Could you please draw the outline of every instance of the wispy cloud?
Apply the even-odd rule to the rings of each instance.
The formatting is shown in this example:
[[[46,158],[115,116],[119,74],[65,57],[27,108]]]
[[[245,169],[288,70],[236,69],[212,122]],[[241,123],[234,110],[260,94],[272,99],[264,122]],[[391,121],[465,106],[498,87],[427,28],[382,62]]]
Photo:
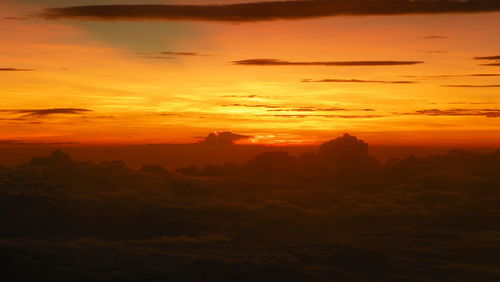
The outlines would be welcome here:
[[[496,62],[498,63],[493,63],[483,64],[479,64],[482,66],[500,66],[500,62]]]
[[[224,107],[241,107],[258,108],[262,108],[269,109],[266,111],[273,112],[322,112],[343,111],[376,111],[370,108],[356,109],[352,109],[336,107],[313,107],[309,106],[289,107],[273,105],[259,104],[230,104],[228,105],[221,105]]]
[[[420,76],[414,75],[410,75],[400,76],[403,77],[407,78],[426,79],[443,79],[452,78],[471,77],[500,77],[500,74],[484,73],[486,74],[474,74],[454,75],[424,75]]]
[[[0,68],[0,71],[6,72],[10,72],[25,71],[34,71],[34,69],[30,69],[16,68]]]
[[[269,114],[267,115],[258,115],[256,116],[263,117],[267,117],[288,118],[331,118],[350,119],[354,119],[373,118],[381,118],[386,116],[380,115],[318,115],[298,114],[299,115],[293,114]]]
[[[440,109],[425,109],[423,110],[418,110],[413,112],[407,113],[402,114],[405,115],[417,115],[438,116],[482,116],[492,118],[500,117],[500,109],[448,109],[444,110]]]
[[[422,38],[427,39],[445,39],[449,38],[447,36],[437,35],[431,35],[427,36],[423,36]]]
[[[496,88],[500,87],[500,85],[440,85],[443,87],[447,87],[464,88]]]
[[[21,114],[21,118],[36,118],[45,117],[51,115],[59,114],[70,115],[79,115],[84,114],[90,112],[92,112],[92,110],[76,108],[55,108],[51,109],[28,109],[6,110],[0,110],[0,112],[4,112],[16,114]]]
[[[38,142],[19,140],[0,140],[0,146],[42,146],[61,145],[68,145],[77,144],[79,143],[73,142]]]
[[[80,19],[103,20],[135,20],[202,21],[221,21],[244,22],[276,20],[288,20],[345,15],[395,15],[418,14],[463,13],[472,13],[496,11],[500,11],[500,2],[495,0],[454,1],[446,0],[419,1],[397,0],[352,0],[348,1],[342,0],[301,0],[297,1],[276,1],[230,4],[208,5],[112,5],[75,6],[47,9],[40,16],[49,19]]]
[[[421,61],[288,61],[276,59],[248,59],[246,60],[233,61],[232,63],[236,65],[264,66],[387,66],[408,65],[412,65],[424,63]]]
[[[498,56],[488,56],[480,57],[476,57],[473,59],[480,60],[500,60],[500,55],[496,55]]]
[[[392,81],[374,80],[370,80],[350,79],[327,79],[317,80],[305,79],[301,81],[304,82],[316,82],[337,83],[371,83],[392,84],[409,84],[418,83],[414,81]]]

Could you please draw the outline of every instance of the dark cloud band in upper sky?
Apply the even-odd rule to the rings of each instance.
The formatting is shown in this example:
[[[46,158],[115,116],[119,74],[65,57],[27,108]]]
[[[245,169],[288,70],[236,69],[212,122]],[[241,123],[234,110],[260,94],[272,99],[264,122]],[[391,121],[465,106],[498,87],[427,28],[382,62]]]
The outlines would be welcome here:
[[[247,60],[243,60],[235,61],[231,62],[236,65],[243,65],[266,66],[385,66],[408,65],[412,65],[424,63],[421,61],[308,61],[310,62],[302,61],[287,61],[276,59],[249,59]]]
[[[184,20],[249,22],[256,21],[275,20],[279,19],[287,20],[345,15],[394,15],[417,14],[464,13],[471,13],[500,11],[500,2],[496,0],[472,0],[466,1],[448,0],[328,0],[301,0],[297,1],[277,1],[246,3],[213,5],[109,5],[75,6],[48,9],[41,14],[42,17],[50,19],[80,19],[103,20],[161,20],[180,21]]]

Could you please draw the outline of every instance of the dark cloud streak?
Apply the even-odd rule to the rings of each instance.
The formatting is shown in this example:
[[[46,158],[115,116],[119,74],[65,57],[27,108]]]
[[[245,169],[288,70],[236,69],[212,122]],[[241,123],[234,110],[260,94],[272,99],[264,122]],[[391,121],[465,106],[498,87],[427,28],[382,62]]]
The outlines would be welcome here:
[[[277,1],[213,5],[109,5],[75,6],[47,9],[40,16],[49,19],[78,19],[101,20],[137,20],[202,21],[214,21],[247,22],[274,20],[290,20],[321,17],[347,15],[396,15],[419,14],[466,13],[472,13],[500,11],[500,2],[493,0],[455,1],[442,0],[428,1],[382,0],[371,1],[359,0],[346,1],[342,0],[303,0],[299,1]]]
[[[235,61],[231,62],[236,65],[264,66],[387,66],[408,65],[412,65],[424,63],[421,61],[308,61],[287,61],[276,59],[249,59],[247,60],[243,60]]]
[[[11,72],[28,71],[34,71],[33,69],[29,69],[15,68],[0,68],[0,72]]]
[[[5,112],[18,114],[22,114],[21,118],[38,118],[56,114],[77,115],[83,114],[85,113],[92,112],[92,110],[76,108],[54,108],[52,109],[29,109],[7,110],[0,110],[0,112]]]
[[[412,81],[389,81],[373,80],[369,80],[349,79],[330,79],[314,80],[306,79],[301,82],[317,82],[322,83],[320,82],[331,83],[371,83],[392,84],[411,84],[416,83],[418,82]]]

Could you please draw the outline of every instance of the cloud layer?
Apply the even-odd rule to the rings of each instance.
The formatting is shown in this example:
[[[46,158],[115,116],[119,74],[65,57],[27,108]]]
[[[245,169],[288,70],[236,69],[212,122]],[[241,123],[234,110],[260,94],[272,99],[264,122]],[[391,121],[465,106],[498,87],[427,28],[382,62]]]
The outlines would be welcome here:
[[[51,109],[29,109],[7,110],[0,110],[0,112],[5,112],[18,114],[22,114],[21,118],[28,118],[45,117],[50,115],[59,114],[73,115],[84,114],[93,111],[88,109],[72,108],[53,108]]]
[[[0,68],[0,72],[9,72],[24,71],[34,71],[33,69],[29,69],[15,68]]]
[[[328,79],[316,80],[306,79],[301,82],[317,82],[338,83],[371,83],[392,84],[409,84],[418,83],[414,81],[390,81],[374,80],[370,80],[350,79]]]
[[[104,20],[159,20],[180,21],[184,20],[250,22],[282,19],[288,20],[345,15],[394,15],[417,14],[466,13],[500,11],[500,2],[492,0],[456,1],[445,0],[423,1],[393,0],[376,0],[372,1],[358,0],[312,0],[308,1],[302,0],[300,1],[277,1],[214,5],[112,5],[74,6],[48,9],[41,14],[42,17],[50,19],[81,19]]]
[[[421,61],[288,61],[277,59],[249,59],[245,60],[232,61],[232,63],[236,65],[264,66],[386,66],[409,65],[414,65],[424,63]]]

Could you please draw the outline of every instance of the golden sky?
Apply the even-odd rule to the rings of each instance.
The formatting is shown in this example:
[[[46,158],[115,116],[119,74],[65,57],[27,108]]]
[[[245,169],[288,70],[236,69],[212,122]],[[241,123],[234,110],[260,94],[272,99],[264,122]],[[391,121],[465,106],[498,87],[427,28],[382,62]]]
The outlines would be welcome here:
[[[195,142],[194,137],[213,131],[227,131],[254,136],[248,142],[263,144],[317,143],[343,132],[355,134],[373,144],[498,146],[500,138],[500,17],[499,6],[485,12],[441,13],[426,9],[424,14],[389,10],[388,0],[380,0],[380,10],[374,15],[369,10],[354,8],[344,15],[299,13],[292,9],[271,16],[245,11],[235,16],[232,10],[221,10],[220,14],[192,12],[193,7],[181,7],[180,12],[158,17],[139,7],[126,6],[127,11],[142,11],[138,17],[123,16],[123,11],[110,11],[106,16],[86,10],[46,10],[57,7],[115,4],[144,4],[144,1],[88,1],[2,0],[0,4],[0,28],[2,32],[0,43],[0,139],[35,142],[61,142],[130,144]],[[148,4],[167,4],[166,9],[177,9],[175,5],[193,3],[204,9],[213,4],[229,4],[241,1],[148,1]]]

